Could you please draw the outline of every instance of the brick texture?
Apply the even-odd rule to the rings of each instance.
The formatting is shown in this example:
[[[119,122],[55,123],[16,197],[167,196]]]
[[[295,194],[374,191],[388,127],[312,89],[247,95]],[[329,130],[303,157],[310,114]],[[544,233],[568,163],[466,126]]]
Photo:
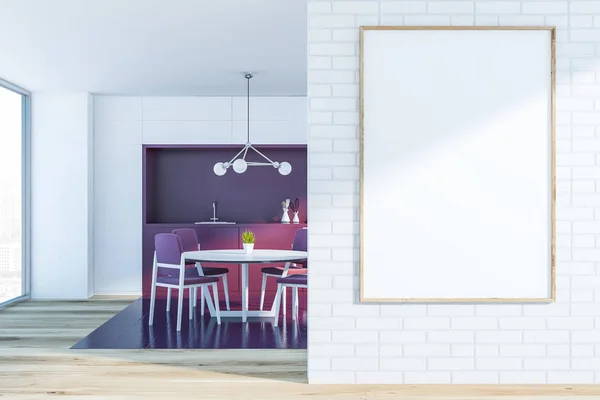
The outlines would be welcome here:
[[[600,383],[600,8],[600,1],[521,1],[505,0],[445,1],[393,0],[337,1],[308,0],[309,148],[309,212],[312,226],[309,238],[311,271],[310,275],[308,369],[310,383],[499,383],[503,384],[544,383]],[[358,30],[360,25],[557,25],[557,193],[557,280],[558,302],[547,305],[494,304],[486,305],[359,304],[358,299]]]

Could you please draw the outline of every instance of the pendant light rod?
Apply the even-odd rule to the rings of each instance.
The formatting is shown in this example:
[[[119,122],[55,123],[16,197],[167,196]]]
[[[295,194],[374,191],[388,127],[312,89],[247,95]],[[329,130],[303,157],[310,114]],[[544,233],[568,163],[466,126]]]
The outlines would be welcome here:
[[[236,154],[229,162],[229,164],[232,164],[235,160],[242,152],[247,151],[248,147],[247,146],[245,147]],[[244,153],[244,157],[245,159],[245,154],[247,153]]]
[[[250,73],[246,73],[245,77],[247,80],[247,143],[250,143],[250,80],[253,76],[253,73],[249,72]]]
[[[274,164],[274,162],[259,151],[255,148],[253,148],[253,150],[264,158],[272,164]]]

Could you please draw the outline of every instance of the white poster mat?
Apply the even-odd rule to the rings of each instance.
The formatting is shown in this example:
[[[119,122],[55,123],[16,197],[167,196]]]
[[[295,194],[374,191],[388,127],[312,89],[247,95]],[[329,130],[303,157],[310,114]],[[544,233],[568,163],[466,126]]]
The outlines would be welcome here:
[[[554,29],[496,29],[486,30],[452,29],[363,29],[361,49],[362,130],[361,179],[361,301],[469,302],[476,301],[552,301],[554,296],[553,241],[553,180],[554,176],[553,101]]]

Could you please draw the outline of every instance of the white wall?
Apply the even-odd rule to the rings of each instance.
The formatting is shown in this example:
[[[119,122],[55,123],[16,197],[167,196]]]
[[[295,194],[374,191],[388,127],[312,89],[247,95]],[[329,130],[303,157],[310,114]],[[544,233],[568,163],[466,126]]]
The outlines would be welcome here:
[[[88,297],[91,297],[94,293],[94,275],[93,271],[94,259],[94,157],[94,105],[93,96],[88,95],[89,100],[87,110],[87,128],[88,136],[87,151],[88,181],[87,190],[88,206],[87,210],[88,216],[88,229],[87,233],[88,241],[88,265],[90,269],[88,276]]]
[[[94,123],[94,260],[95,267],[94,284],[96,294],[141,294],[142,230],[142,144],[242,144],[246,142],[246,97],[133,97],[95,96]],[[280,144],[305,144],[307,140],[306,97],[257,97],[251,99],[251,142],[257,144],[273,143]]]
[[[310,0],[309,5],[309,153],[310,274],[308,367],[310,383],[600,383],[600,221],[600,163],[600,66],[600,1],[328,1]],[[557,33],[557,302],[548,305],[492,304],[488,305],[364,304],[358,303],[358,72],[358,27],[362,25],[474,25],[557,25]],[[390,254],[391,268],[395,258]]]
[[[95,96],[94,102],[94,264],[99,265],[94,271],[94,286],[96,294],[141,294],[142,202],[142,97],[113,97]]]
[[[32,232],[31,236],[32,256],[32,274],[31,289],[32,297],[38,299],[86,299],[91,291],[91,278],[93,271],[90,255],[90,232],[93,221],[90,217],[91,186],[93,181],[91,160],[89,154],[92,138],[90,115],[93,98],[85,93],[73,94],[33,93],[32,98],[31,164],[32,170]]]

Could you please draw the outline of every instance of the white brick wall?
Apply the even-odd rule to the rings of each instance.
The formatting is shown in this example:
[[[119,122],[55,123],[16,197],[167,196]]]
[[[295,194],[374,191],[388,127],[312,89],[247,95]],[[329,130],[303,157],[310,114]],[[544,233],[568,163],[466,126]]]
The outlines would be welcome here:
[[[309,307],[309,382],[316,383],[600,383],[600,1],[502,1],[498,0],[448,1],[393,0],[337,1],[309,0],[309,178],[311,231],[309,240],[311,265]],[[549,305],[429,305],[359,304],[358,296],[358,26],[369,25],[553,25],[557,26],[557,281],[558,301]]]

